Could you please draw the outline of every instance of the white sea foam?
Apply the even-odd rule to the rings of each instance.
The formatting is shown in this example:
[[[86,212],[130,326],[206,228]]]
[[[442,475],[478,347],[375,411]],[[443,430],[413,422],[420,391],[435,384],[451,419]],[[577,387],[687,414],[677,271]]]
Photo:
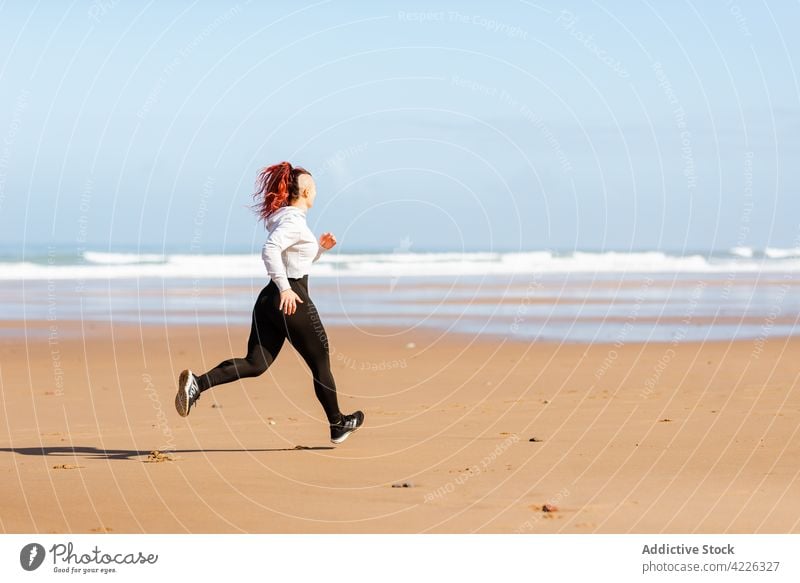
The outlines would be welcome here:
[[[800,257],[800,247],[792,248],[788,249],[774,248],[769,248],[769,247],[765,250],[765,254],[768,258],[775,259],[780,259],[789,258]]]
[[[735,256],[747,258],[752,258],[754,255],[754,251],[751,247],[738,246],[740,247],[735,247],[730,250],[730,253]]]

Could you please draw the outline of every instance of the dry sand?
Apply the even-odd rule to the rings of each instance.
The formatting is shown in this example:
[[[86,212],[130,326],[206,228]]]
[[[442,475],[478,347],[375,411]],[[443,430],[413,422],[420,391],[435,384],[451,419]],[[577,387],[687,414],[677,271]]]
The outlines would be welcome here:
[[[219,386],[205,393],[188,419],[179,417],[173,407],[176,379],[181,367],[203,372],[230,356],[243,356],[249,327],[144,327],[60,321],[48,342],[48,322],[6,323],[0,326],[0,383],[4,411],[0,421],[0,529],[5,532],[219,533],[223,532],[648,533],[669,532],[800,533],[800,393],[797,389],[800,339],[693,344],[561,345],[449,334],[428,330],[328,328],[341,406],[347,413],[359,407],[366,413],[365,427],[334,448],[304,363],[288,343],[274,366],[260,377]],[[24,325],[30,332],[28,340],[12,337]]]

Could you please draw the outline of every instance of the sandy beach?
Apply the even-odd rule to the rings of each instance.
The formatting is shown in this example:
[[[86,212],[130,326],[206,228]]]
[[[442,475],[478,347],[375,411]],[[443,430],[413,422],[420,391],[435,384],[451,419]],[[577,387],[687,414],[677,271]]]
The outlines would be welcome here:
[[[775,338],[704,343],[550,344],[421,329],[402,329],[327,326],[342,410],[366,412],[366,426],[341,445],[333,447],[305,365],[288,343],[273,367],[262,376],[212,388],[186,420],[178,416],[173,405],[177,373],[186,366],[201,373],[230,356],[243,356],[249,326],[145,326],[73,321],[46,322],[33,320],[2,323],[0,337],[0,387],[3,404],[0,428],[0,529],[6,533],[388,533],[800,533],[800,392],[797,388],[799,339]]]

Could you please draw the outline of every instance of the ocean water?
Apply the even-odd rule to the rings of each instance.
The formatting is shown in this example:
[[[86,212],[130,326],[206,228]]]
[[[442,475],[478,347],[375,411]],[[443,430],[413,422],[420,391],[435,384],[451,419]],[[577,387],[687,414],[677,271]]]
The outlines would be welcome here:
[[[800,272],[800,248],[785,249],[771,248],[762,250],[740,247],[724,252],[699,252],[678,254],[656,251],[618,252],[569,251],[483,252],[434,252],[350,253],[328,252],[314,265],[312,274],[316,277],[331,277],[463,275],[547,273],[727,273]],[[127,278],[255,278],[266,275],[259,251],[250,253],[186,254],[130,251],[126,252],[112,252],[97,250],[71,252],[55,248],[41,247],[25,252],[0,249],[0,280],[92,279]]]
[[[676,342],[745,339],[762,340],[799,334],[800,304],[800,249],[736,249],[721,253],[672,254],[661,252],[560,252],[378,253],[351,254],[330,252],[314,265],[309,276],[310,292],[326,326],[364,327],[385,326],[405,330],[421,327],[511,340],[610,343],[641,341]],[[224,325],[240,329],[246,340],[254,299],[269,280],[259,253],[217,254],[175,254],[87,251],[75,256],[51,248],[21,257],[6,253],[0,260],[0,312],[3,320],[16,322],[6,336],[25,330],[26,320],[104,320],[124,324]]]

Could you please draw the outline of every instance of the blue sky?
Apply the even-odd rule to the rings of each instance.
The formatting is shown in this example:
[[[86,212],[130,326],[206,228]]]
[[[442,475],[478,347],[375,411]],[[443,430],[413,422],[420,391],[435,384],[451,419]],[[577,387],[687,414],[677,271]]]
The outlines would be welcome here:
[[[724,250],[737,245],[788,247],[800,245],[800,204],[797,162],[800,157],[800,42],[795,31],[800,11],[797,2],[501,2],[328,2],[306,3],[132,2],[97,0],[90,2],[4,2],[0,12],[0,245],[22,248],[54,242],[66,250],[135,248],[206,252],[259,249],[265,233],[247,206],[260,167],[285,159],[308,168],[317,178],[319,197],[308,219],[315,232],[334,231],[341,251],[599,249]]]

